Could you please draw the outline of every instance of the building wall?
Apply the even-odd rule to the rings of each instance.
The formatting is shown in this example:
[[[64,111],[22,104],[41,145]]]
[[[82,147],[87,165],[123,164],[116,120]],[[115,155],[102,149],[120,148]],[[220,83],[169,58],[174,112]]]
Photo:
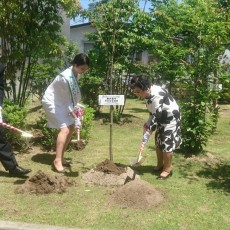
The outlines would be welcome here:
[[[86,33],[90,33],[95,32],[95,28],[91,27],[90,23],[85,23],[78,25],[70,26],[70,41],[76,42],[80,50],[80,52],[87,52],[90,47],[92,47],[93,43],[88,41],[88,40],[85,35]],[[149,55],[147,51],[143,51],[141,55],[141,60],[142,64],[147,65],[149,61]]]
[[[89,23],[86,23],[86,24],[71,26],[70,29],[70,41],[76,42],[80,50],[80,52],[87,52],[87,49],[88,45],[92,44],[92,42],[89,42],[85,35],[87,33],[95,32],[95,28],[91,27]]]
[[[62,33],[65,37],[66,35],[67,40],[71,39],[70,38],[70,19],[66,16],[65,11],[64,13],[62,10],[61,15],[63,19],[63,23],[61,27],[61,35]]]

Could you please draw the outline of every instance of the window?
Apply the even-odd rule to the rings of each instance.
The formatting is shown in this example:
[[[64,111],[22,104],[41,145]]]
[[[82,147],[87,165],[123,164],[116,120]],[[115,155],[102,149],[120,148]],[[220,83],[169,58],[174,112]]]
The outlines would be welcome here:
[[[136,52],[135,55],[135,61],[137,62],[141,62],[142,60],[142,52]]]
[[[88,53],[89,50],[93,48],[94,43],[92,42],[85,42],[83,43],[84,53]]]

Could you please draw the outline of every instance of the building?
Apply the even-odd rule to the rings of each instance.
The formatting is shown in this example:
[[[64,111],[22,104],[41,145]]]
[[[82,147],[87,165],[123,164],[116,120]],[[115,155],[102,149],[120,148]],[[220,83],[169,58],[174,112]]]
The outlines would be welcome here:
[[[80,52],[84,52],[87,53],[89,49],[91,49],[93,46],[93,42],[89,41],[88,40],[85,35],[87,33],[92,33],[96,31],[94,27],[91,26],[91,22],[86,22],[88,23],[83,23],[75,25],[71,25],[70,28],[70,41],[75,42],[77,43],[80,50]],[[147,65],[151,57],[149,55],[147,51],[145,51],[143,52],[138,54],[134,57],[138,62],[142,62],[142,64],[146,64]]]
[[[93,46],[93,42],[88,41],[88,40],[85,35],[87,33],[91,33],[95,32],[95,28],[92,27],[90,22],[86,22],[88,23],[84,23],[75,25],[71,25],[70,28],[70,41],[76,42],[77,43],[80,50],[80,52],[84,52],[87,53],[89,49],[91,49]]]

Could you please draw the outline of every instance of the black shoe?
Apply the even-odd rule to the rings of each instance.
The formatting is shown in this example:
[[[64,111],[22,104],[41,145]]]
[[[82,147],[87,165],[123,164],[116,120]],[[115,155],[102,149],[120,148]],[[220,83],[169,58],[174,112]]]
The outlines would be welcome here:
[[[24,176],[32,171],[29,169],[25,169],[19,166],[17,166],[13,169],[10,169],[9,171],[9,175],[12,176],[20,176],[18,177],[23,176]]]

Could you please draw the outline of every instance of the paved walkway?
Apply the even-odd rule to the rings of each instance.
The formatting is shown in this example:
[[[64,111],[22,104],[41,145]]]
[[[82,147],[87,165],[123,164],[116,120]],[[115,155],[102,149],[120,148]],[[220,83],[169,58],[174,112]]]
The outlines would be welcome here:
[[[54,226],[46,225],[30,224],[19,222],[18,222],[0,221],[0,230],[81,230],[78,228],[69,228]]]

